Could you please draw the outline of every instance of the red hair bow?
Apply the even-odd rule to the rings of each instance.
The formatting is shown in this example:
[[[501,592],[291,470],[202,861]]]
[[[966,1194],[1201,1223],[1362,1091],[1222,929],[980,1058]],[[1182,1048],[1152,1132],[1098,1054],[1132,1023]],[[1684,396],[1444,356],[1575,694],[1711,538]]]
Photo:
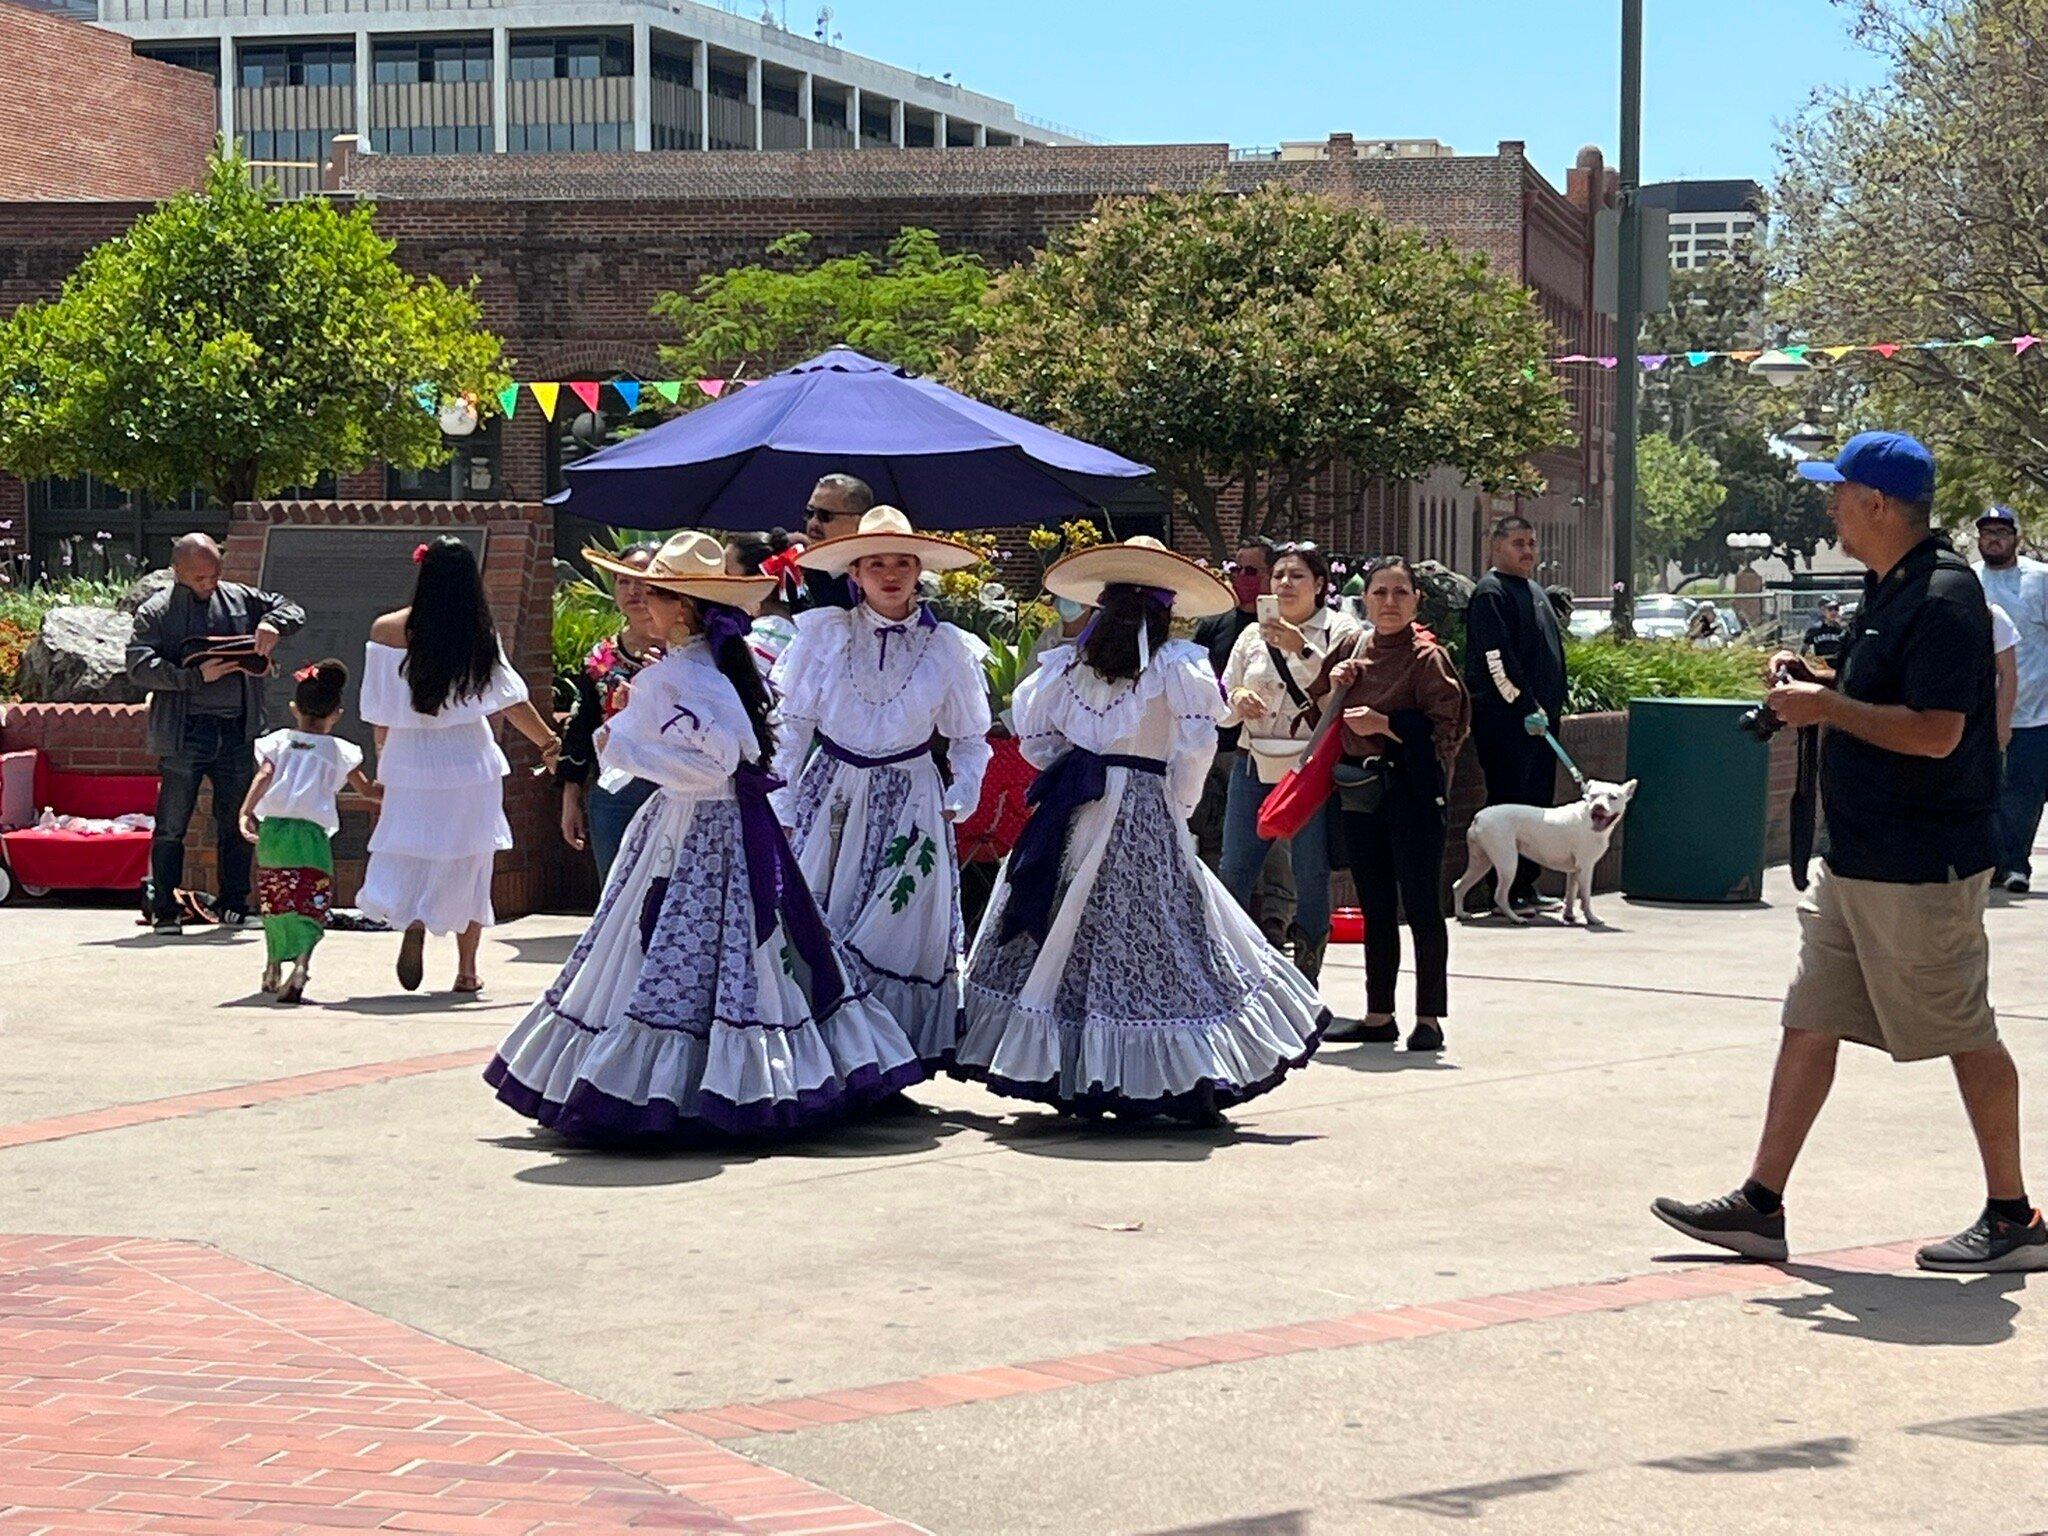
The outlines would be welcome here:
[[[310,664],[294,672],[294,681],[298,683],[305,683],[315,680],[319,674],[319,664]]]
[[[803,546],[793,546],[787,550],[771,556],[762,562],[761,573],[775,578],[778,582],[794,586],[802,584],[803,575],[800,564]]]
[[[412,562],[417,565],[423,564],[429,550],[429,544],[420,542],[415,548],[412,554]]]

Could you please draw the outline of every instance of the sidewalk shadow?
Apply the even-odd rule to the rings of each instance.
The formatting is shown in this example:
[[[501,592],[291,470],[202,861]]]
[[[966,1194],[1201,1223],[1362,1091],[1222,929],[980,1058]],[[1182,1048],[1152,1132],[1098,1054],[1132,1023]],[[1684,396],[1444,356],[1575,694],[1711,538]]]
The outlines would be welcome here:
[[[1814,1332],[1890,1344],[1969,1346],[1995,1345],[2013,1337],[2019,1305],[2014,1296],[2026,1287],[2027,1275],[2018,1273],[1950,1277],[1933,1274],[1875,1274],[1792,1262],[1770,1266],[1821,1289],[1818,1294],[1753,1297],[1753,1303],[1769,1307],[1788,1319],[1811,1324]]]
[[[1021,1154],[1066,1160],[1112,1163],[1199,1163],[1220,1150],[1239,1145],[1291,1145],[1324,1139],[1318,1135],[1258,1131],[1232,1122],[1213,1127],[1188,1125],[1159,1118],[1139,1120],[1111,1118],[1089,1119],[1043,1111],[1023,1111],[1009,1118],[991,1122],[985,1130],[992,1140]]]
[[[511,935],[491,940],[502,947],[511,950],[513,963],[559,966],[566,962],[581,937],[580,933],[525,936]]]
[[[1344,1040],[1325,1041],[1315,1057],[1316,1062],[1340,1067],[1348,1070],[1378,1074],[1405,1072],[1453,1072],[1462,1070],[1457,1064],[1446,1060],[1440,1052],[1411,1052],[1389,1044]]]
[[[481,1138],[485,1144],[522,1152],[552,1154],[554,1161],[518,1170],[514,1180],[530,1184],[593,1188],[648,1187],[690,1183],[711,1178],[731,1167],[771,1158],[786,1161],[832,1162],[897,1157],[935,1151],[947,1137],[995,1123],[986,1117],[928,1107],[902,1097],[865,1118],[829,1125],[800,1138],[784,1140],[764,1138],[698,1146],[584,1146],[539,1126],[508,1135]]]
[[[1150,1532],[1147,1536],[1305,1536],[1309,1529],[1305,1511],[1293,1510],[1266,1515],[1243,1517],[1198,1525],[1182,1526]]]

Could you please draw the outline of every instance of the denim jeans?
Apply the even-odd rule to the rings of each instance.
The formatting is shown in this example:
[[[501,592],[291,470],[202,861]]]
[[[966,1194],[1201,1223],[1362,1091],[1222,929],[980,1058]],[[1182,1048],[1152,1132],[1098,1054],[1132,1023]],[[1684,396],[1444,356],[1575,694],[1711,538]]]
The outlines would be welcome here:
[[[592,779],[586,793],[585,809],[591,848],[596,861],[601,887],[608,882],[630,821],[658,787],[651,781],[636,779],[615,794],[602,788]]]
[[[217,904],[222,910],[248,911],[253,850],[239,831],[239,813],[255,773],[252,743],[244,737],[241,718],[194,715],[186,720],[179,752],[159,761],[160,786],[151,851],[153,916],[160,921],[175,918],[180,912],[173,892],[183,884],[185,840],[203,780],[211,783],[218,858]]]
[[[1236,900],[1248,910],[1271,842],[1256,835],[1258,812],[1272,786],[1259,781],[1252,753],[1243,751],[1230,775],[1225,809],[1220,879]],[[1336,810],[1334,796],[1289,843],[1296,903],[1295,926],[1310,939],[1326,938],[1330,928],[1330,873]]]
[[[2044,798],[2048,798],[2048,725],[2014,729],[2005,755],[2004,776],[1999,811],[2003,856],[2000,862],[2001,873],[2031,876],[2031,849],[2042,817]]]

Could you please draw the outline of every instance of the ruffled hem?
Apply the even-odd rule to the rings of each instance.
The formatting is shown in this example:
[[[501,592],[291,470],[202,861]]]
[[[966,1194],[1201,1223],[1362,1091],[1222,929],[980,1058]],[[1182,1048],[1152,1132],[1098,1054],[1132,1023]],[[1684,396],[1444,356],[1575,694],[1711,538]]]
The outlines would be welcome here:
[[[1072,1021],[1018,1006],[1014,1000],[968,983],[965,1030],[949,1073],[987,1086],[993,1092],[1093,1113],[1160,1114],[1203,1113],[1242,1104],[1269,1091],[1312,1057],[1331,1023],[1331,1013],[1281,961],[1277,963],[1226,1020],[1193,1024],[1128,1023],[1099,1019]]]
[[[937,985],[913,978],[898,978],[866,967],[865,988],[901,1027],[919,1059],[932,1068],[945,1068],[953,1062],[966,1025],[958,975],[949,975]]]
[[[571,1139],[593,1143],[656,1141],[687,1144],[729,1139],[787,1137],[838,1122],[927,1077],[925,1065],[887,1040],[894,1027],[872,1000],[860,995],[844,1001],[825,1021],[771,1031],[758,1026],[713,1024],[706,1035],[625,1022],[600,1031],[542,1004],[506,1041],[484,1075],[506,1105]]]
[[[372,850],[357,902],[359,911],[398,930],[419,922],[435,935],[457,933],[474,924],[487,927],[496,923],[491,894],[495,853],[485,852],[458,858],[422,858],[402,853]]]

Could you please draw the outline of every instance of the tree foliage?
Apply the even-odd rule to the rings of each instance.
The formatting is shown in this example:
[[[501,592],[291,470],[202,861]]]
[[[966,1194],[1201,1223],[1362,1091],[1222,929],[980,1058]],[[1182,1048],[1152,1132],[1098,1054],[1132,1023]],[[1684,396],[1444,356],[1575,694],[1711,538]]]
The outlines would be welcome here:
[[[1776,201],[1786,279],[1777,300],[1785,315],[1815,336],[1867,342],[2048,334],[2048,160],[2039,141],[2048,108],[2048,0],[1837,0],[1851,10],[1857,37],[1887,61],[1889,77],[1871,90],[1820,93],[1785,138]],[[1940,510],[1950,520],[1968,521],[1988,499],[2011,501],[2040,515],[2048,504],[2048,358],[1999,348],[1902,349],[1890,362],[1859,364],[1858,417],[1867,424],[1904,428],[1930,441],[1941,463]]]
[[[1662,433],[1675,443],[1698,447],[1713,458],[1722,494],[1716,512],[1700,528],[1668,547],[1643,553],[1675,559],[1688,572],[1726,574],[1738,566],[1725,541],[1730,532],[1769,532],[1782,559],[1809,558],[1832,531],[1821,490],[1796,476],[1791,462],[1771,447],[1772,436],[1789,428],[1800,414],[1821,414],[1817,400],[1798,392],[1777,390],[1748,377],[1739,366],[1722,360],[1692,368],[1682,356],[1687,349],[1739,349],[1756,346],[1765,322],[1765,268],[1754,260],[1739,258],[1704,268],[1673,272],[1671,308],[1648,318],[1642,351],[1671,355],[1666,365],[1643,374],[1640,421],[1645,434]]]
[[[664,367],[684,377],[752,377],[839,343],[919,373],[932,373],[951,350],[968,343],[989,275],[979,254],[943,251],[935,232],[905,226],[879,257],[868,251],[820,260],[812,256],[813,236],[795,231],[769,244],[768,260],[704,277],[687,293],[667,291],[655,300],[653,313],[674,323],[685,339],[660,350]]]
[[[1386,221],[1374,211],[1270,185],[1245,196],[1214,190],[1103,201],[1092,218],[992,284],[979,320],[979,341],[949,371],[961,389],[1154,466],[1171,497],[1202,529],[1219,558],[1240,531],[1278,529],[1315,476],[1339,459],[1397,480],[1446,463],[1489,490],[1535,491],[1531,454],[1570,439],[1560,386],[1543,361],[1552,341],[1527,288],[1489,272],[1484,259]],[[1250,487],[1244,528],[1223,527],[1222,494]]]
[[[1709,528],[1725,496],[1719,477],[1720,468],[1712,455],[1696,443],[1678,444],[1662,433],[1652,432],[1639,438],[1635,553],[1643,586],[1651,586],[1666,563]]]
[[[432,402],[460,394],[492,409],[504,384],[499,340],[484,329],[472,292],[404,272],[373,228],[367,205],[343,212],[322,198],[280,203],[253,186],[238,155],[215,159],[203,189],[174,198],[87,254],[54,300],[22,307],[0,327],[0,460],[22,475],[92,476],[170,500],[198,486],[223,506],[381,461],[411,469],[447,458]]]

